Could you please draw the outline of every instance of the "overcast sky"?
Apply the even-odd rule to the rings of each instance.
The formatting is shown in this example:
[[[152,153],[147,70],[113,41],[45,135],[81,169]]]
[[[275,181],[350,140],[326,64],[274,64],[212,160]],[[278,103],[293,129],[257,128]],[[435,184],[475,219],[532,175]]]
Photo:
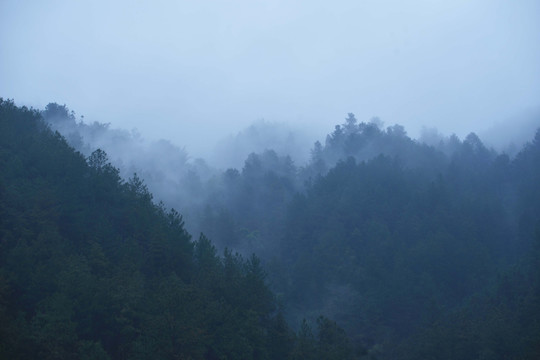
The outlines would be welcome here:
[[[522,112],[540,108],[540,0],[362,1],[199,0],[183,1],[19,1],[1,0],[0,5],[0,97],[15,99],[16,104],[43,108],[49,101],[65,104],[88,121],[110,122],[114,128],[137,129],[145,137],[170,139],[195,154],[225,134],[236,132],[255,120],[288,121],[326,133],[353,111],[361,121],[378,115],[387,125],[401,123],[415,137],[422,126],[435,127],[445,133],[479,131]]]

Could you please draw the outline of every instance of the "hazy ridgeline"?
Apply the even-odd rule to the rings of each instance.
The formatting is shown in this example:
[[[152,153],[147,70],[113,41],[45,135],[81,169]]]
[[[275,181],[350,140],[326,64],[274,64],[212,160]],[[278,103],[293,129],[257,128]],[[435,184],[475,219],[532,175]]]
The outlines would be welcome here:
[[[401,125],[385,127],[380,119],[374,118],[367,122],[358,122],[352,113],[322,141],[309,140],[310,132],[292,128],[284,124],[260,120],[234,136],[227,137],[217,144],[210,160],[191,157],[184,148],[167,140],[149,141],[135,130],[110,129],[109,125],[97,122],[85,123],[65,106],[52,103],[41,113],[54,130],[59,131],[76,150],[87,156],[99,148],[106,152],[113,165],[119,169],[122,178],[127,179],[135,173],[146,183],[156,202],[163,201],[166,206],[178,209],[187,221],[187,228],[194,233],[203,232],[210,235],[219,248],[230,247],[245,254],[270,251],[275,245],[289,201],[296,193],[305,191],[305,186],[324,174],[340,161],[352,156],[358,161],[367,161],[382,154],[398,159],[403,166],[437,174],[445,168],[455,152],[460,149],[462,142],[456,135],[446,136],[433,129],[425,129],[418,140],[411,139]],[[522,130],[512,132],[513,147],[509,148],[509,142],[500,138],[501,131],[494,128],[491,133],[492,142],[500,148],[507,148],[510,155],[515,155],[517,148],[530,139],[532,131],[525,137]],[[533,124],[540,124],[539,117],[530,116],[519,122],[531,130]],[[486,149],[495,157],[495,151]]]
[[[40,115],[92,164],[104,150],[118,174],[135,193],[178,210],[186,222],[186,229],[195,235],[202,231],[220,251],[227,248],[248,257],[255,252],[269,276],[264,281],[256,264],[257,279],[267,283],[276,295],[269,296],[259,287],[259,295],[276,306],[257,308],[258,314],[270,322],[260,325],[283,340],[282,356],[291,358],[440,359],[534,359],[540,354],[540,319],[540,131],[528,133],[528,142],[504,153],[486,146],[473,132],[462,139],[426,129],[418,141],[409,137],[401,125],[386,126],[377,118],[361,123],[351,113],[324,138],[310,146],[302,133],[278,124],[260,122],[223,142],[218,148],[225,168],[211,166],[203,159],[192,159],[185,150],[167,141],[148,142],[138,133],[108,128],[104,124],[78,122],[65,106],[50,103]],[[150,249],[159,254],[145,269],[159,278],[160,240],[145,232],[153,241]],[[118,357],[122,351],[114,345],[102,344],[110,356]],[[293,335],[275,311],[282,308],[284,317],[298,332]],[[224,261],[236,261],[239,268],[251,268],[226,251]],[[204,347],[193,347],[193,358],[202,357]],[[149,339],[136,337],[129,339],[139,346]],[[204,239],[194,243],[195,249],[210,245]],[[262,350],[260,358],[279,358]],[[328,317],[346,330],[348,339]],[[268,344],[263,338],[248,341]],[[240,271],[242,280],[252,273]],[[225,278],[222,287],[235,279]],[[235,296],[226,299],[234,306]],[[175,261],[169,256],[166,265]]]

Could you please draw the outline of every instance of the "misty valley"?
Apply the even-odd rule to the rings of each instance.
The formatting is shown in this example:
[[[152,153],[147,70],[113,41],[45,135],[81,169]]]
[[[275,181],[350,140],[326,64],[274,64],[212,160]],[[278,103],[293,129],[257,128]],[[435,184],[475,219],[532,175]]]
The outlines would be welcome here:
[[[99,122],[84,123],[65,105],[51,103],[43,109],[31,109],[0,98],[0,359],[500,359],[540,359],[540,129],[530,132],[524,142],[506,150],[495,150],[473,132],[463,138],[431,131],[414,140],[401,125],[386,126],[378,117],[363,122],[350,113],[318,141],[262,121],[219,146],[219,155],[211,159],[194,158],[183,148],[166,140],[150,141],[135,131],[119,130]]]

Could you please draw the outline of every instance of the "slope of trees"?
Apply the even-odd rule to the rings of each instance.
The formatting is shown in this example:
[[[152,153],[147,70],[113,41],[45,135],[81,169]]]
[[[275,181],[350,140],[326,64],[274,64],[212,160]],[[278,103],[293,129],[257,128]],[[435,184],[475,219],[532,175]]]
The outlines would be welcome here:
[[[182,217],[174,210],[166,211],[162,205],[155,205],[143,181],[135,175],[125,183],[102,150],[96,150],[87,158],[72,149],[60,135],[49,130],[37,111],[16,107],[13,102],[0,99],[0,340],[0,358],[19,359],[35,358],[46,359],[86,358],[97,359],[264,359],[303,358],[304,344],[313,350],[315,355],[322,353],[333,355],[332,344],[347,342],[344,332],[328,319],[322,319],[315,338],[297,337],[284,321],[273,294],[266,285],[265,273],[257,256],[245,258],[228,250],[218,257],[216,249],[204,235],[194,242],[184,228]],[[333,334],[328,340],[325,333]]]
[[[152,194],[159,200],[165,200],[167,207],[181,208],[185,219],[191,218],[191,210],[195,211],[206,199],[201,185],[215,173],[202,159],[191,159],[186,150],[174,145],[167,140],[151,141],[146,140],[134,130],[130,131],[110,128],[109,124],[105,124],[97,122],[87,123],[77,120],[74,112],[69,110],[66,105],[51,103],[40,113],[53,131],[57,131],[64,136],[69,145],[87,157],[97,149],[101,149],[107,153],[110,161],[119,171],[120,176],[126,180],[135,172],[142,178]]]

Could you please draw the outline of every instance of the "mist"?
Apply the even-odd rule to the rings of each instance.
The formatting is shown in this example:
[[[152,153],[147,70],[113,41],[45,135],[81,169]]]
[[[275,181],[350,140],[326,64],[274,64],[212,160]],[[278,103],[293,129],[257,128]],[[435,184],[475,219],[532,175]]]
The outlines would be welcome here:
[[[253,123],[235,135],[231,135],[218,141],[209,157],[209,161],[216,166],[222,168],[242,168],[245,160],[250,153],[261,153],[267,150],[273,150],[280,155],[287,155],[291,156],[294,162],[299,165],[304,165],[308,162],[310,155],[310,149],[314,141],[320,136],[312,129],[308,128],[293,127],[286,123],[269,122],[262,119]]]
[[[540,108],[520,113],[509,119],[505,119],[484,130],[479,132],[479,136],[483,139],[487,145],[493,147],[495,150],[506,153],[511,156],[517,153],[524,143],[530,141],[530,134],[540,127]]]
[[[3,1],[0,7],[0,96],[15,99],[20,104],[42,109],[50,102],[65,104],[87,118],[110,124],[113,128],[136,129],[148,140],[167,139],[196,157],[208,158],[216,143],[245,129],[258,119],[311,129],[322,135],[349,111],[362,120],[377,116],[387,123],[404,125],[412,137],[419,137],[422,127],[435,128],[446,134],[455,133],[462,138],[471,131],[478,132],[540,106],[540,14],[540,5],[535,1],[452,1],[417,1],[405,3],[398,1],[351,1],[325,2],[239,1],[225,3],[173,2],[95,2],[83,4],[65,1],[20,3]]]

